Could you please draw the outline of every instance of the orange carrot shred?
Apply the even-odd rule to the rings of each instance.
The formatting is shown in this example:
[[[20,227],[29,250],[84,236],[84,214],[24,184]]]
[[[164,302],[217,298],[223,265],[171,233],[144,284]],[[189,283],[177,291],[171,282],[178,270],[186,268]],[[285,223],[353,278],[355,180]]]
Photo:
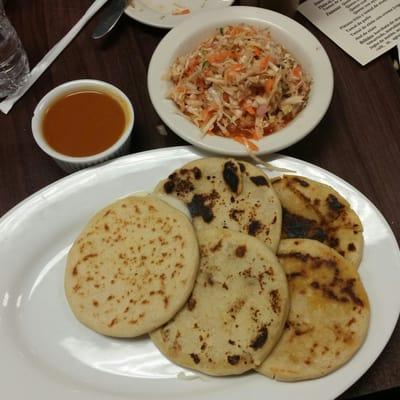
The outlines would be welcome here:
[[[293,75],[298,78],[301,78],[302,74],[302,70],[300,66],[298,64],[295,68],[294,66],[293,73]]]
[[[271,92],[273,89],[274,84],[275,80],[274,78],[268,78],[265,84],[265,91],[267,94],[271,93]]]
[[[257,145],[256,145],[251,141],[241,136],[233,136],[233,139],[239,143],[245,146],[249,149],[253,151],[258,151],[259,149]]]
[[[244,110],[251,115],[255,115],[256,111],[256,109],[254,107],[250,106],[244,106]]]
[[[181,9],[177,9],[172,12],[172,15],[185,15],[190,13],[190,9],[188,8],[185,8]]]

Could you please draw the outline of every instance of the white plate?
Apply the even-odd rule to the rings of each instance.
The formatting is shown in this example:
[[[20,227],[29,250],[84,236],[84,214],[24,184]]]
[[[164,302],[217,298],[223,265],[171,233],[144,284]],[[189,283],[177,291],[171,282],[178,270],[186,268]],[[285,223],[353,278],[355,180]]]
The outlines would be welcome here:
[[[188,17],[196,14],[196,12],[208,9],[213,9],[230,6],[235,0],[130,0],[130,5],[125,9],[125,13],[132,18],[145,24],[161,28],[172,28],[184,20]],[[191,12],[189,14],[181,15],[172,15],[177,9],[177,5],[188,8]]]
[[[308,104],[296,118],[283,129],[260,140],[257,144],[259,148],[259,154],[276,152],[297,142],[309,133],[321,120],[329,106],[333,91],[333,72],[328,56],[320,43],[309,31],[293,20],[278,13],[269,10],[252,7],[243,7],[235,6],[225,10],[216,10],[202,13],[187,20],[168,33],[159,44],[152,56],[148,73],[148,87],[151,100],[157,112],[163,121],[179,136],[190,143],[206,150],[229,155],[247,155],[246,149],[232,139],[209,135],[204,137],[200,130],[192,123],[183,117],[173,101],[166,98],[170,84],[164,77],[170,66],[179,56],[189,53],[208,37],[214,34],[217,28],[231,24],[245,23],[270,29],[273,39],[282,44],[293,54],[313,80]]]
[[[131,400],[166,399],[223,399],[235,400],[268,398],[276,400],[294,398],[298,400],[333,399],[357,380],[373,363],[386,344],[395,326],[400,311],[400,255],[396,241],[386,221],[370,201],[343,180],[313,165],[285,156],[274,156],[272,162],[277,166],[292,169],[305,176],[332,185],[348,200],[360,217],[364,226],[365,250],[360,272],[371,302],[371,325],[366,341],[360,350],[348,364],[324,378],[298,383],[279,383],[254,373],[232,378],[201,377],[190,381],[181,379],[179,373],[185,370],[165,359],[146,337],[134,340],[119,340],[101,336],[81,325],[72,314],[66,302],[63,286],[65,258],[73,240],[94,213],[115,199],[135,192],[149,190],[176,168],[205,154],[190,147],[178,147],[151,151],[125,157],[103,166],[78,172],[63,179],[38,192],[14,208],[0,220],[0,353],[1,399],[23,399],[28,392],[31,400],[50,400],[127,399]],[[186,370],[188,377],[200,376]]]

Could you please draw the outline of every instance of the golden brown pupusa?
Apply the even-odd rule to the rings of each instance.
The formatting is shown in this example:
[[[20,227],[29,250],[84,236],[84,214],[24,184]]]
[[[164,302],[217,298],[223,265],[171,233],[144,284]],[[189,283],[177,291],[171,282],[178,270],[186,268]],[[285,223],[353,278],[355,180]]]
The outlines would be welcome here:
[[[182,213],[156,197],[136,197],[132,196],[116,201],[96,214],[75,241],[69,253],[65,275],[65,289],[68,302],[77,319],[90,328],[105,335],[120,337],[134,337],[155,329],[173,317],[186,301],[192,290],[198,269],[199,253],[196,235],[189,219]]]
[[[192,216],[195,228],[199,230],[211,227],[225,228],[249,234],[263,241],[275,253],[279,243],[281,231],[281,204],[267,177],[262,170],[249,163],[232,159],[218,158],[202,158],[189,163],[170,174],[168,178],[157,185],[155,191],[172,195],[186,203]]]
[[[277,255],[288,277],[291,306],[287,322],[282,337],[269,356],[256,371],[278,380],[293,381],[316,378],[326,375],[344,364],[355,354],[362,344],[368,331],[370,311],[368,298],[355,267],[332,249],[318,241],[305,239],[282,239]]]
[[[282,238],[305,238],[317,240],[336,250],[344,257],[358,267],[361,261],[363,250],[363,229],[360,219],[345,199],[339,193],[329,186],[301,176],[285,175],[280,178],[274,179],[273,186],[282,204]]]
[[[245,234],[219,228],[211,228],[198,231],[198,235],[201,254],[199,272],[193,292],[185,307],[178,313],[174,319],[161,328],[151,334],[151,338],[159,349],[170,359],[177,364],[212,375],[236,375],[249,370],[260,364],[272,349],[281,335],[289,308],[288,290],[286,277],[276,257],[261,241]]]

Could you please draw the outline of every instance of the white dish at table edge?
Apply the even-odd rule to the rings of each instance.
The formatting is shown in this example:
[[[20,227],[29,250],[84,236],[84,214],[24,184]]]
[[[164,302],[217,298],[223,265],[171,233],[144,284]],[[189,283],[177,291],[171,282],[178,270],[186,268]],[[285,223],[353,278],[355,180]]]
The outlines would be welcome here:
[[[207,151],[236,156],[244,156],[248,154],[244,146],[236,142],[232,139],[211,135],[204,136],[200,129],[182,115],[172,100],[166,98],[170,84],[165,78],[168,69],[178,56],[187,54],[193,50],[204,40],[215,33],[219,27],[232,24],[245,23],[270,29],[272,37],[276,42],[283,44],[292,55],[299,61],[303,68],[312,78],[312,83],[310,95],[307,105],[286,127],[275,133],[255,142],[259,148],[258,154],[273,153],[294,144],[311,132],[324,116],[329,106],[333,91],[333,72],[328,56],[320,43],[309,31],[293,20],[281,14],[269,10],[252,7],[233,6],[228,9],[206,11],[189,18],[171,31],[163,38],[154,52],[148,69],[148,88],[152,103],[160,117],[168,127],[184,140]]]
[[[3,398],[18,399],[29,392],[32,400],[41,400],[55,397],[59,400],[120,399],[142,400],[159,398],[172,399],[228,399],[259,398],[267,393],[274,400],[291,398],[312,400],[333,399],[358,380],[373,363],[385,346],[396,324],[400,308],[400,293],[397,288],[400,277],[400,253],[392,231],[382,215],[368,199],[343,180],[316,166],[286,156],[272,155],[271,162],[276,166],[295,170],[300,174],[331,185],[344,196],[359,215],[364,226],[365,247],[363,260],[359,270],[371,302],[371,324],[366,340],[358,353],[345,366],[325,377],[315,380],[293,383],[277,382],[255,373],[229,378],[210,378],[181,368],[171,363],[145,338],[133,340],[120,340],[101,336],[83,326],[74,318],[65,300],[63,287],[65,258],[73,240],[92,215],[107,204],[120,197],[152,189],[158,181],[187,162],[207,154],[190,147],[178,147],[149,151],[124,157],[104,165],[75,173],[41,190],[19,204],[0,219],[0,327],[2,392]],[[179,379],[184,373],[189,379],[198,378],[193,380]],[[22,379],[23,385],[15,385]]]
[[[181,0],[177,2],[173,0],[159,0],[155,3],[168,3],[166,7],[168,8],[169,3],[169,11],[177,8],[175,4],[179,4],[181,6],[190,8],[190,13],[183,15],[174,15],[170,12],[163,13],[163,12],[155,7],[153,8],[145,5],[146,0],[139,2],[137,7],[133,7],[130,0],[125,10],[125,14],[134,19],[142,23],[155,27],[169,29],[174,27],[189,17],[195,14],[201,10],[221,8],[230,6],[235,0]]]

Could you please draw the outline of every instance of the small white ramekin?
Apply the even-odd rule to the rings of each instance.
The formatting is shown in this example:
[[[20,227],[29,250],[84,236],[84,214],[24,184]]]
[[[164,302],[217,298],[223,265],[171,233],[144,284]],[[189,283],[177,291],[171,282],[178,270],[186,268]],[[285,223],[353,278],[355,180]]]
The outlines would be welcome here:
[[[44,96],[35,109],[31,124],[34,139],[40,148],[46,153],[53,158],[58,165],[65,171],[69,173],[76,171],[89,166],[95,165],[128,153],[130,145],[131,135],[134,123],[134,111],[131,103],[127,96],[118,88],[108,83],[97,80],[84,79],[67,82],[55,88]],[[127,119],[126,127],[120,138],[110,147],[102,152],[91,156],[83,157],[78,157],[68,156],[60,153],[48,145],[43,135],[42,128],[42,122],[45,112],[50,105],[59,98],[68,94],[83,90],[95,90],[111,94],[115,99],[119,101],[123,108]]]

